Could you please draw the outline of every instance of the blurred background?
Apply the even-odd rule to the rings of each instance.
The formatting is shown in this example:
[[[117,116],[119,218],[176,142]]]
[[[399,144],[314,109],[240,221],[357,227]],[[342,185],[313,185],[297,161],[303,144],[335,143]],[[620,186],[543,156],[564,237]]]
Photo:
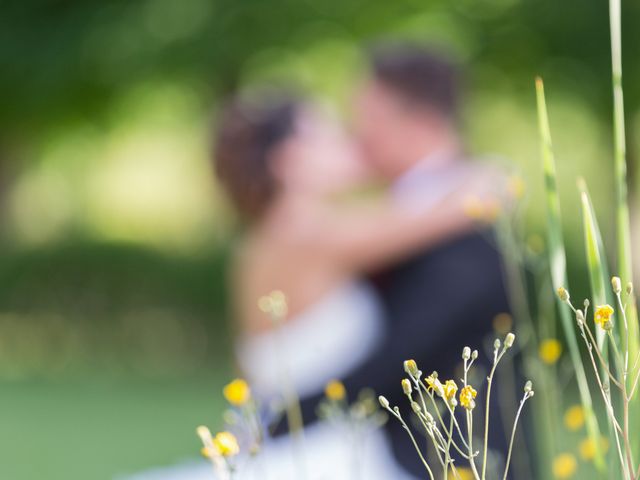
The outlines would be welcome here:
[[[396,0],[392,1],[338,0],[115,0],[109,1],[29,0],[3,3],[0,27],[0,477],[14,479],[102,479],[195,456],[199,447],[193,428],[200,423],[216,424],[222,401],[219,387],[233,375],[224,270],[237,229],[216,187],[210,167],[210,132],[219,100],[227,93],[257,84],[286,81],[331,100],[348,118],[350,94],[362,70],[361,48],[383,38],[419,40],[446,47],[467,65],[466,138],[471,152],[504,156],[520,170],[529,188],[526,218],[530,240],[539,248],[544,231],[533,80],[537,73],[545,78],[558,164],[572,275],[579,280],[583,256],[575,182],[578,175],[586,176],[606,238],[611,239],[613,189],[608,8],[606,0]],[[640,3],[623,1],[623,53],[631,174],[640,144],[640,28]]]

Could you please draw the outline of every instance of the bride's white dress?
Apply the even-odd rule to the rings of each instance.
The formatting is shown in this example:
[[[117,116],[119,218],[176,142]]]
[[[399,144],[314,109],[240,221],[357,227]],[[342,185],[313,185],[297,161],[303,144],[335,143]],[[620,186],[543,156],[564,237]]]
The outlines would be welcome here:
[[[383,328],[379,303],[375,292],[366,283],[353,281],[339,286],[305,311],[282,326],[277,333],[272,332],[240,341],[237,347],[239,362],[245,376],[258,396],[267,399],[278,394],[282,384],[281,377],[283,367],[301,397],[316,394],[322,390],[328,381],[344,376],[364,361],[382,338]],[[358,448],[358,475],[354,469],[352,441],[345,428],[324,422],[318,422],[304,429],[304,460],[308,480],[408,480],[412,478],[399,469],[393,458],[390,448],[382,431],[373,429],[366,436]],[[285,436],[269,441],[258,461],[241,464],[235,478],[239,480],[265,479],[284,480],[298,480],[290,439]],[[131,480],[210,480],[214,478],[210,465],[203,461],[156,469],[124,478]]]

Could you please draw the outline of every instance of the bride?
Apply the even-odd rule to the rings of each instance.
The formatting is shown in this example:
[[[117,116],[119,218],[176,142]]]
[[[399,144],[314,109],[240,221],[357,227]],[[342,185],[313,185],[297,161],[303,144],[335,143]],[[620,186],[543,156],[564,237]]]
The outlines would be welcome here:
[[[351,373],[371,355],[386,334],[381,305],[366,276],[474,227],[472,219],[464,212],[467,195],[481,196],[486,177],[476,168],[441,186],[417,209],[393,201],[391,193],[373,195],[363,189],[370,175],[357,147],[331,115],[312,103],[279,96],[253,101],[239,98],[230,103],[221,116],[215,146],[215,168],[219,179],[244,227],[236,249],[230,281],[237,335],[237,359],[241,374],[250,384],[255,395],[265,403],[281,394],[283,380],[275,357],[285,359],[288,379],[302,399],[319,396],[327,383]],[[305,427],[305,461],[309,479],[353,479],[352,470],[345,466],[344,450],[349,448],[342,436],[327,424],[311,423]],[[370,433],[361,449],[361,478],[385,480],[412,478],[397,465],[381,431]],[[267,444],[260,467],[263,475],[280,480],[295,479],[289,438],[281,436]],[[285,292],[289,316],[277,331],[279,352],[275,352],[275,332],[271,320],[257,307],[257,299],[275,290]],[[135,478],[210,478],[210,470],[204,468]],[[240,472],[238,478],[256,478],[256,472]],[[313,412],[305,412],[305,421],[311,422]],[[347,392],[353,399],[359,392]]]

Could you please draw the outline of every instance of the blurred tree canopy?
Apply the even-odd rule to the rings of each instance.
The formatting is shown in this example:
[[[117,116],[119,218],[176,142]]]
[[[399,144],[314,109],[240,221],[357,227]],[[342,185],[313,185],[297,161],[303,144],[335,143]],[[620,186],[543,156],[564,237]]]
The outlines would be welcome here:
[[[238,85],[246,61],[273,47],[287,51],[302,51],[310,45],[334,38],[357,46],[380,37],[394,36],[451,41],[475,74],[477,66],[489,75],[481,79],[490,82],[502,76],[522,89],[530,90],[534,74],[541,73],[555,86],[583,95],[604,114],[609,114],[609,76],[608,4],[606,0],[423,0],[372,1],[368,0],[179,0],[110,1],[28,0],[4,3],[0,23],[0,86],[3,96],[0,123],[4,146],[36,140],[42,132],[76,120],[99,119],[114,98],[142,83],[159,79],[190,84],[202,95],[203,106]],[[640,52],[639,30],[633,27],[640,19],[640,3],[623,1],[623,35],[626,87],[634,87],[640,79],[640,66],[635,60]],[[635,111],[640,100],[638,88],[626,88],[628,110]]]
[[[223,280],[228,250],[215,242],[225,228],[223,215],[213,207],[214,186],[208,177],[206,116],[222,96],[256,82],[282,80],[339,97],[354,79],[364,46],[383,39],[424,41],[451,50],[468,68],[469,84],[483,96],[472,108],[475,137],[525,168],[535,197],[538,149],[534,118],[533,77],[539,74],[546,79],[551,107],[562,182],[571,186],[562,190],[565,221],[580,231],[573,181],[581,174],[605,187],[593,190],[597,208],[605,210],[611,199],[610,165],[611,83],[607,0],[121,0],[27,0],[4,2],[0,22],[0,244],[0,336],[17,345],[2,364],[18,366],[1,374],[24,375],[45,365],[77,358],[86,363],[82,352],[102,352],[93,363],[109,364],[113,348],[139,370],[149,369],[163,352],[172,351],[165,369],[180,373],[206,363],[207,356],[219,353],[227,338],[220,328],[228,315]],[[631,128],[638,130],[640,29],[640,3],[623,0],[623,53],[626,106]],[[183,257],[177,247],[183,239],[197,258]],[[203,332],[210,342],[200,345],[190,332]],[[46,350],[49,336],[57,338],[61,348]],[[36,246],[16,255],[14,247]],[[12,341],[18,338],[33,338],[27,345]],[[44,352],[38,361],[30,359],[34,352]],[[13,229],[23,232],[13,237],[5,232]],[[599,216],[606,231],[609,217]],[[156,317],[165,322],[156,329]]]

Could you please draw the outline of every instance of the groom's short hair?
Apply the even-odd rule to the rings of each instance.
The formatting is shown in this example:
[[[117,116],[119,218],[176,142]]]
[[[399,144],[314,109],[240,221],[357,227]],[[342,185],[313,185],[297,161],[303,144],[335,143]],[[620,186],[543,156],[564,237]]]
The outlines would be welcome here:
[[[448,57],[418,44],[384,44],[376,46],[370,50],[370,62],[374,78],[393,91],[414,106],[435,109],[449,118],[456,118],[458,113],[459,93],[459,70]]]

